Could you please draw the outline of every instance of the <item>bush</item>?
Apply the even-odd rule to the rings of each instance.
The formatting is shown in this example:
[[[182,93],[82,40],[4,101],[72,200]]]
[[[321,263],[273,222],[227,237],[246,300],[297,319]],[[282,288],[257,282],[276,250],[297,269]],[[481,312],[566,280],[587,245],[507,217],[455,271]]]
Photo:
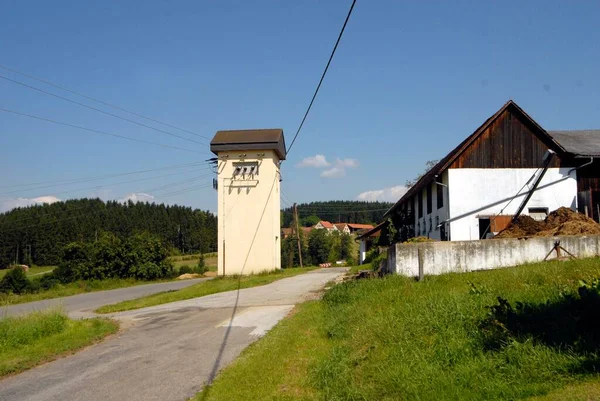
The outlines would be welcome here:
[[[193,270],[190,266],[186,265],[184,265],[180,267],[178,273],[179,275],[192,273],[193,271]]]
[[[30,290],[31,284],[24,271],[22,268],[18,267],[10,270],[0,281],[0,292],[7,293],[21,294],[26,292]]]
[[[174,276],[173,265],[166,259],[169,253],[167,249],[159,238],[149,233],[139,233],[123,241],[111,233],[103,233],[98,241],[92,244],[78,242],[69,244],[64,248],[58,268],[53,272],[53,277],[63,283],[67,283],[79,280],[100,280],[110,278],[134,278],[144,280],[151,280]],[[49,280],[45,285],[53,285]]]

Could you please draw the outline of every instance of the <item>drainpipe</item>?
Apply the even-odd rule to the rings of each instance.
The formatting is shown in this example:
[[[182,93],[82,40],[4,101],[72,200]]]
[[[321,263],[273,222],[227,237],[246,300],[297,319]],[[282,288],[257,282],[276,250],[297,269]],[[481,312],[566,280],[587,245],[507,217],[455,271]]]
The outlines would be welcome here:
[[[569,175],[573,172],[589,165],[593,163],[594,159],[594,157],[590,156],[590,160],[582,165],[574,168],[570,170],[569,169],[568,175]]]

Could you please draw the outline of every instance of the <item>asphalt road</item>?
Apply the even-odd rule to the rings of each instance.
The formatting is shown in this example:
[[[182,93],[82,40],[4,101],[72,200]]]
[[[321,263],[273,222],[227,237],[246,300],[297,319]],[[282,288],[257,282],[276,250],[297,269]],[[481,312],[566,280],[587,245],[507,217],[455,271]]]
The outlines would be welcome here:
[[[112,290],[92,292],[65,297],[0,307],[0,316],[6,315],[13,316],[54,307],[60,307],[72,317],[84,317],[90,314],[94,310],[101,306],[137,298],[155,293],[184,288],[203,281],[209,280],[210,278],[195,279],[140,285]]]
[[[219,370],[235,359],[243,349],[263,335],[292,310],[295,304],[318,297],[325,284],[343,274],[345,269],[331,268],[317,270],[301,275],[280,280],[268,285],[206,296],[199,298],[114,314],[113,318],[121,320],[126,329],[118,335],[69,357],[46,364],[15,376],[0,380],[0,399],[4,401],[65,400],[105,401],[122,400],[187,400],[215,377]]]

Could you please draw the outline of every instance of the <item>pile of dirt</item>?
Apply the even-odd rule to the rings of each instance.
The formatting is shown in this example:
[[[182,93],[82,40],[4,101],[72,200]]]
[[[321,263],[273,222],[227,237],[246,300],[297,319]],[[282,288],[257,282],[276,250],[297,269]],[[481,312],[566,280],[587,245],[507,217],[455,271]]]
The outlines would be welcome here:
[[[520,216],[515,223],[511,223],[507,228],[498,234],[495,238],[516,238],[534,236],[541,236],[545,237],[561,235],[600,235],[600,225],[593,220],[582,214],[576,212],[568,208],[562,207],[548,215],[544,221],[537,221],[528,216]]]
[[[177,277],[177,279],[182,280],[196,278],[201,277],[201,275],[194,273],[185,273],[187,274],[183,274]]]

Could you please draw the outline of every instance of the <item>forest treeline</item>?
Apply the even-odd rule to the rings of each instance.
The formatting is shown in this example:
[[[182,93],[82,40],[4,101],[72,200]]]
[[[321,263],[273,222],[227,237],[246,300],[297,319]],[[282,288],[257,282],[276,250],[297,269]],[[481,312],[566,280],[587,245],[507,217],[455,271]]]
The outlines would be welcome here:
[[[15,209],[0,215],[0,269],[14,263],[32,265],[54,265],[58,263],[62,249],[71,242],[94,242],[105,232],[113,234],[119,238],[126,239],[137,233],[147,232],[159,237],[172,252],[191,253],[217,251],[217,217],[208,211],[196,210],[189,207],[149,203],[122,203],[114,201],[105,202],[99,199],[79,199]]]
[[[334,223],[347,223],[374,224],[378,223],[382,220],[385,213],[393,204],[388,202],[348,201],[318,201],[320,202],[300,203],[297,205],[300,225],[305,226],[311,226],[320,220],[325,220]],[[290,227],[293,221],[293,211],[291,207],[282,210],[282,227]]]

